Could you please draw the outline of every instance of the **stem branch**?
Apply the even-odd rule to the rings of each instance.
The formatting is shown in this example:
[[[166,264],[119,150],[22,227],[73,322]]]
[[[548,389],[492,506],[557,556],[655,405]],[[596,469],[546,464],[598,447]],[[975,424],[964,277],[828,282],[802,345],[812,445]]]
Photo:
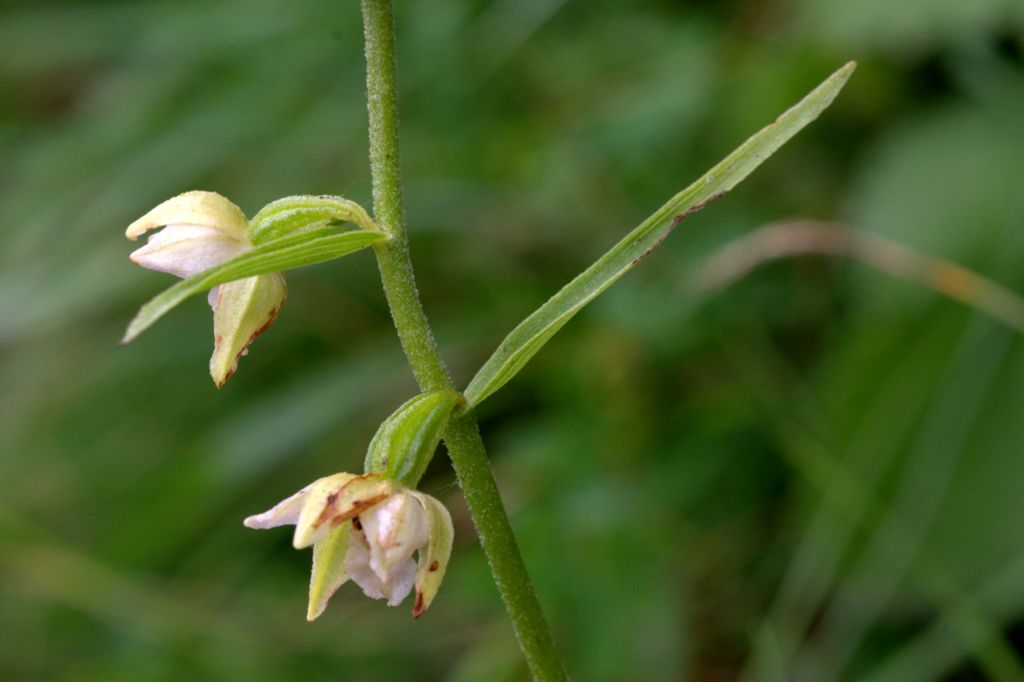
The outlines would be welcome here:
[[[400,177],[394,24],[391,0],[362,0],[366,52],[370,151],[375,220],[392,238],[387,243],[374,246],[385,293],[402,347],[422,391],[454,389],[419,299],[405,231]],[[453,420],[445,434],[447,448],[499,591],[507,609],[532,675],[539,680],[563,680],[567,678],[552,636],[526,570],[488,461],[475,416],[471,411]]]

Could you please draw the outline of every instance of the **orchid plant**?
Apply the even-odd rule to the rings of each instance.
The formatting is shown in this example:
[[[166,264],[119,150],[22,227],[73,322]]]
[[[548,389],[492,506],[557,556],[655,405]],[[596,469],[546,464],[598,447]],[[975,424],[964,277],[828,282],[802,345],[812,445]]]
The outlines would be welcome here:
[[[354,202],[335,196],[291,196],[271,202],[249,218],[231,201],[215,192],[191,191],[167,200],[130,225],[126,235],[132,240],[149,233],[148,241],[130,255],[136,264],[183,278],[142,307],[124,335],[126,344],[187,297],[206,291],[213,311],[214,348],[209,371],[218,389],[235,373],[239,360],[280,313],[287,293],[283,271],[339,258],[369,246],[376,254],[384,290],[405,355],[423,392],[397,409],[382,425],[368,446],[364,474],[337,473],[320,478],[265,512],[244,519],[246,527],[262,529],[294,524],[294,547],[314,549],[307,616],[311,621],[322,613],[331,595],[350,578],[369,596],[396,606],[415,590],[413,616],[420,617],[438,592],[451,552],[453,532],[450,514],[439,501],[415,489],[440,441],[444,439],[491,569],[533,676],[538,679],[565,679],[566,673],[526,571],[488,463],[474,415],[475,407],[507,383],[575,314],[655,249],[685,217],[728,192],[831,104],[856,67],[850,62],[666,203],[512,330],[462,391],[457,390],[442,360],[417,294],[404,225],[399,167],[394,25],[390,0],[364,0],[371,171],[373,183],[373,216]]]

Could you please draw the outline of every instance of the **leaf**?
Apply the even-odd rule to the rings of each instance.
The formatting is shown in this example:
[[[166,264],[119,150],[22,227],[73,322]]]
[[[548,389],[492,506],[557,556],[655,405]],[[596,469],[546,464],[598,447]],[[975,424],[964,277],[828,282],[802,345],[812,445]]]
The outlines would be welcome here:
[[[367,452],[364,468],[367,472],[377,472],[408,487],[416,487],[426,468],[440,440],[452,412],[462,401],[462,396],[454,391],[439,391],[420,394],[406,402],[382,423],[371,442]]]
[[[469,408],[477,405],[511,379],[547,341],[581,309],[656,248],[682,219],[729,191],[830,105],[856,68],[856,62],[850,62],[834,73],[802,100],[745,142],[722,161],[691,185],[677,194],[592,265],[568,284],[516,327],[505,339],[472,379],[464,394]]]
[[[129,343],[165,314],[190,296],[224,283],[270,272],[277,272],[327,261],[346,255],[388,237],[380,232],[365,230],[348,230],[333,226],[327,226],[292,233],[287,236],[262,244],[234,258],[178,283],[162,292],[142,306],[128,328],[120,344]]]

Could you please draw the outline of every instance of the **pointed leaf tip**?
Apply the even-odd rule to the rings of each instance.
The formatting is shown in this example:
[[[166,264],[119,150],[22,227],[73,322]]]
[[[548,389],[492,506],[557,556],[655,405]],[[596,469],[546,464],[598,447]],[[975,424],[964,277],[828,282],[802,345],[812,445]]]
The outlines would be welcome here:
[[[778,116],[775,121],[762,129],[738,147],[718,164],[672,198],[592,265],[565,286],[512,330],[472,379],[464,392],[468,408],[474,407],[503,386],[578,312],[656,248],[683,218],[731,190],[796,134],[820,115],[834,100],[858,65],[851,61],[836,71],[795,105]]]

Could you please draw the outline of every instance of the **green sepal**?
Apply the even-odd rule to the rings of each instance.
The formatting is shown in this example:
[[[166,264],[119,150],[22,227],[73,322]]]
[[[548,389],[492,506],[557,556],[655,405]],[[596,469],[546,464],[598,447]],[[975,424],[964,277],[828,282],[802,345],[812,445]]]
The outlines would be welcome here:
[[[298,230],[326,225],[332,223],[351,223],[364,230],[380,232],[381,231],[363,208],[358,204],[342,197],[326,195],[295,195],[276,200],[263,207],[250,221],[249,236],[253,244],[257,245],[277,239]]]
[[[405,403],[383,422],[371,442],[365,460],[365,472],[378,473],[410,488],[415,488],[430,461],[453,411],[463,400],[461,394],[453,391],[440,391],[420,394]]]
[[[345,565],[346,554],[349,546],[352,523],[348,521],[340,525],[313,546],[313,556],[307,613],[307,620],[311,622],[322,614],[329,600],[341,585],[345,583],[349,578]]]

